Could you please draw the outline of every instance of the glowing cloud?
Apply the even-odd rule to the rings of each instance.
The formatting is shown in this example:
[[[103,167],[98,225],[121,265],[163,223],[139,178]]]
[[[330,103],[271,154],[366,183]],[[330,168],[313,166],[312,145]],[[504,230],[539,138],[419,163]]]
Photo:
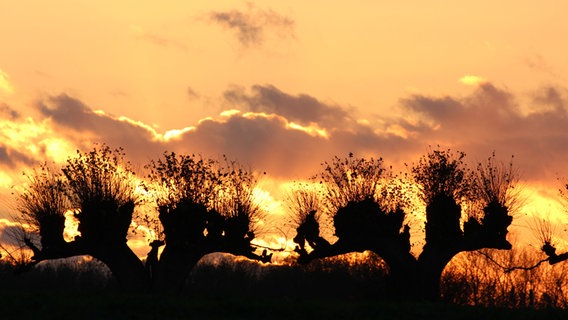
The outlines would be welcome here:
[[[329,136],[325,129],[320,128],[315,125],[309,126],[302,126],[302,125],[291,122],[287,124],[287,128],[298,130],[302,131],[310,135],[315,137],[317,136],[328,139],[330,137]]]
[[[196,130],[195,129],[195,127],[186,127],[182,129],[176,129],[168,130],[168,131],[164,133],[163,138],[166,142],[173,139],[181,139],[185,133]]]
[[[478,86],[487,83],[488,81],[482,77],[473,75],[468,75],[461,77],[459,80],[460,83],[470,86]]]
[[[0,187],[4,188],[8,188],[13,184],[13,180],[9,175],[4,172],[0,172]]]

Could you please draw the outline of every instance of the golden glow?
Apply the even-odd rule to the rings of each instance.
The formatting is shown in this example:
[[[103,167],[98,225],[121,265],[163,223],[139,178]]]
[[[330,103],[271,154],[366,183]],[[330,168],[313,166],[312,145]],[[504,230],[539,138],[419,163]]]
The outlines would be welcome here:
[[[220,113],[220,116],[229,118],[233,116],[241,113],[241,111],[236,109],[229,109],[231,110],[226,110]]]
[[[68,158],[70,156],[74,153],[76,149],[69,141],[59,138],[47,138],[39,142],[45,146],[45,150],[46,156],[52,160],[57,163],[64,163]]]
[[[13,179],[6,173],[2,171],[0,171],[0,188],[7,188],[11,187],[13,183]]]
[[[478,86],[487,83],[487,80],[482,77],[477,76],[473,75],[468,75],[461,77],[459,80],[460,83],[470,86]]]
[[[195,129],[195,127],[186,127],[182,129],[175,129],[167,131],[163,136],[164,141],[168,141],[177,139],[181,138],[182,135],[188,132],[194,131]]]
[[[275,199],[268,191],[264,190],[260,187],[256,186],[253,190],[253,197],[255,200],[261,207],[263,211],[271,214],[272,215],[282,215],[283,211],[281,203]]]
[[[63,233],[65,241],[72,241],[74,240],[76,236],[80,236],[81,234],[78,230],[78,225],[79,223],[77,219],[76,219],[72,210],[68,210],[65,214],[65,222],[64,233]]]
[[[405,139],[409,138],[411,133],[403,127],[397,124],[393,124],[395,125],[391,125],[386,129],[386,133],[401,137],[401,138]]]
[[[6,120],[4,121],[0,121],[0,133],[5,139],[4,143],[17,148],[18,149],[22,147],[31,148],[30,143],[38,137],[47,132],[47,127],[46,129],[45,123],[36,123],[33,119],[29,118],[22,122],[15,122]]]
[[[568,224],[567,207],[566,201],[561,198],[557,189],[552,188],[548,185],[540,184],[522,185],[522,191],[520,195],[521,199],[520,207],[514,215],[513,227],[517,227],[521,235],[518,240],[522,243],[535,243],[536,240],[535,219],[549,222],[554,226],[558,226],[558,231],[563,231]],[[564,238],[563,241],[568,240],[568,232],[560,232],[554,235],[559,239]]]
[[[329,137],[325,129],[321,128],[320,129],[317,125],[313,124],[309,126],[304,126],[291,122],[290,121],[287,125],[287,129],[288,128],[304,132],[310,135],[316,137],[320,137],[328,139]]]

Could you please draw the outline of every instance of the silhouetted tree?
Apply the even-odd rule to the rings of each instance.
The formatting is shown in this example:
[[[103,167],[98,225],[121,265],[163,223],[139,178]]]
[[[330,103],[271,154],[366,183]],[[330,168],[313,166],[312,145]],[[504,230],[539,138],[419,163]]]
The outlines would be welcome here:
[[[178,290],[195,264],[206,254],[216,252],[226,252],[268,262],[271,256],[257,256],[251,242],[255,236],[253,226],[262,216],[262,212],[254,200],[253,192],[256,182],[254,174],[233,161],[225,160],[224,165],[212,160],[205,160],[197,157],[165,153],[163,158],[148,164],[151,189],[145,186],[156,195],[158,223],[151,212],[141,216],[142,221],[153,225],[158,232],[158,238],[150,243],[151,249],[144,265],[127,244],[127,236],[133,220],[134,209],[141,201],[131,166],[124,158],[124,151],[103,145],[86,153],[78,152],[77,156],[69,159],[60,172],[45,165],[29,175],[29,182],[17,199],[21,222],[31,227],[19,239],[33,251],[32,263],[50,259],[65,258],[80,255],[89,255],[106,264],[123,289],[134,290],[147,290],[153,286],[166,290]],[[65,215],[70,213],[77,219],[79,235],[69,242],[64,239]],[[39,237],[28,236],[29,232],[39,232]],[[164,245],[164,251],[159,256],[159,248]]]
[[[558,254],[557,251],[556,244],[554,240],[554,229],[552,226],[550,221],[541,221],[537,223],[536,228],[537,235],[542,244],[541,250],[545,253],[547,257],[544,261],[548,261],[552,265],[568,260],[568,252]],[[564,202],[565,205],[568,200],[568,183],[564,182],[562,187],[559,191],[561,198]]]
[[[190,271],[204,255],[215,252],[221,252],[245,256],[249,258],[268,262],[271,256],[259,256],[254,253],[255,249],[250,243],[255,237],[254,224],[262,218],[262,213],[253,196],[253,191],[257,181],[254,174],[233,161],[226,160],[222,163],[209,159],[203,159],[194,155],[178,155],[174,153],[165,153],[163,158],[151,162],[149,166],[150,172],[149,178],[157,187],[158,192],[157,205],[165,239],[165,246],[158,264],[157,282],[162,289],[169,291],[176,291],[182,286]]]
[[[23,218],[37,228],[41,239],[39,246],[27,237],[24,241],[34,253],[33,260],[38,261],[84,255],[90,255],[106,264],[124,288],[136,290],[145,288],[148,283],[147,276],[142,263],[127,244],[127,235],[132,219],[134,208],[138,200],[135,192],[129,163],[124,161],[124,154],[121,148],[113,150],[108,146],[104,145],[87,153],[78,152],[77,157],[68,159],[67,164],[62,168],[61,173],[50,170],[47,165],[41,167],[41,171],[30,177],[30,183],[18,198],[19,210]],[[65,214],[70,210],[78,221],[78,231],[82,234],[69,242],[64,240]]]
[[[314,259],[367,250],[377,253],[389,267],[389,287],[393,297],[401,299],[438,299],[440,295],[440,280],[443,269],[457,253],[485,248],[510,249],[512,245],[506,240],[507,228],[513,220],[508,211],[514,199],[513,187],[516,181],[516,175],[512,167],[496,164],[493,156],[483,163],[479,164],[475,171],[469,170],[463,161],[464,153],[453,154],[450,150],[433,150],[419,160],[410,170],[410,182],[402,183],[384,165],[382,159],[355,158],[351,153],[346,159],[335,158],[331,163],[324,163],[324,168],[319,177],[324,190],[323,199],[328,206],[327,210],[332,217],[337,241],[331,244],[318,240],[318,224],[313,218],[317,214],[299,211],[299,216],[306,216],[297,227],[297,234],[294,239],[298,244],[299,262],[308,262]],[[411,207],[412,188],[418,188],[418,194],[425,206],[425,244],[421,253],[416,258],[410,251],[410,225],[405,223],[407,212]],[[461,216],[467,206],[468,214],[464,222]],[[304,249],[307,243],[311,247],[311,251]]]

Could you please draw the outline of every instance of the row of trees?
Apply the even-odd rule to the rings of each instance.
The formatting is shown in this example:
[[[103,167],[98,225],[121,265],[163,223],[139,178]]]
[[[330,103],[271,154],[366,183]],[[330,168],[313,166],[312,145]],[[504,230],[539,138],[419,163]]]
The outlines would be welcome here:
[[[465,153],[454,153],[449,150],[433,150],[412,166],[404,179],[397,178],[384,165],[382,159],[366,159],[350,156],[345,159],[336,158],[330,163],[324,163],[324,169],[319,177],[324,187],[321,202],[312,201],[313,195],[297,192],[298,211],[302,217],[296,238],[300,262],[351,252],[371,251],[379,255],[388,266],[390,291],[394,297],[404,299],[437,299],[440,295],[440,280],[444,268],[457,253],[485,248],[500,249],[511,249],[511,244],[506,240],[507,230],[513,219],[509,213],[515,199],[516,174],[512,166],[496,163],[494,155],[471,171],[464,161]],[[415,194],[425,206],[425,243],[421,252],[416,257],[411,251],[410,235],[411,227],[406,218],[412,207],[412,189],[417,189]],[[332,244],[320,235],[317,212],[324,212],[331,216],[337,240]],[[312,250],[308,252],[305,247],[306,241]]]
[[[107,265],[118,282],[127,290],[146,290],[177,291],[199,259],[208,253],[223,252],[267,262],[272,258],[265,250],[260,256],[254,252],[256,248],[251,242],[255,236],[255,223],[261,220],[264,214],[254,198],[253,191],[257,181],[255,174],[233,161],[204,159],[198,156],[166,153],[160,159],[151,161],[146,167],[149,174],[138,182],[121,149],[115,150],[103,145],[87,153],[78,152],[59,172],[44,164],[30,176],[30,182],[18,197],[20,220],[39,234],[39,238],[28,236],[21,239],[34,253],[33,262],[88,254]],[[460,252],[484,249],[509,249],[513,246],[506,239],[517,194],[515,187],[518,176],[511,164],[497,163],[494,155],[471,169],[464,161],[465,154],[436,149],[431,151],[408,169],[406,174],[396,176],[380,159],[357,158],[351,154],[343,159],[337,157],[323,164],[323,170],[314,179],[321,187],[315,188],[302,184],[290,194],[289,202],[295,224],[298,262],[307,263],[315,259],[368,250],[378,254],[388,266],[388,285],[393,297],[401,299],[439,299],[442,272],[451,259]],[[127,235],[133,219],[144,222],[157,233],[157,238],[150,243],[151,249],[144,264],[127,245]],[[425,211],[424,246],[419,254],[411,253],[411,226],[408,216],[419,210]],[[66,212],[72,212],[78,222],[80,235],[71,241],[63,239]],[[135,208],[141,204],[143,193],[150,194],[155,201],[155,212],[136,215]],[[551,242],[542,247],[551,263],[561,261],[565,256],[556,254]],[[328,217],[332,223],[335,242],[321,232],[320,227]]]
[[[176,291],[184,282],[192,268],[204,255],[215,252],[225,252],[263,261],[269,261],[271,256],[255,254],[251,242],[254,237],[254,225],[262,213],[259,207],[253,200],[253,189],[257,181],[253,173],[234,162],[226,160],[222,162],[200,158],[194,155],[178,155],[174,153],[165,153],[162,158],[151,162],[147,166],[149,173],[145,181],[139,184],[129,162],[125,161],[123,151],[103,145],[87,153],[78,152],[77,156],[69,159],[60,172],[44,164],[29,177],[29,183],[17,199],[21,223],[32,227],[39,235],[39,244],[33,236],[25,236],[22,240],[33,252],[32,262],[83,255],[89,255],[103,262],[125,290],[147,290],[152,288],[164,291]],[[151,249],[144,264],[127,244],[127,237],[134,218],[147,223],[158,235],[150,244]],[[64,240],[65,216],[66,212],[72,212],[77,221],[80,234],[71,241]],[[135,207],[141,204],[143,192],[149,194],[156,200],[156,214],[150,213],[135,215]],[[160,246],[164,246],[162,253],[158,255]]]

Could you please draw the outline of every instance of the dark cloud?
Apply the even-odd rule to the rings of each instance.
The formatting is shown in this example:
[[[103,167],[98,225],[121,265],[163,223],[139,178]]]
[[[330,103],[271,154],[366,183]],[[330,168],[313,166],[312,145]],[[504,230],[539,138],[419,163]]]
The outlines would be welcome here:
[[[450,97],[434,98],[421,95],[415,95],[401,100],[401,103],[408,109],[436,121],[452,120],[453,118],[458,117],[463,107],[459,101],[457,101]]]
[[[309,95],[301,94],[295,96],[286,93],[271,85],[253,85],[249,94],[243,87],[236,87],[226,91],[223,97],[234,107],[245,111],[260,112],[280,115],[291,121],[304,125],[308,125],[314,123],[326,128],[333,128],[353,122],[352,116],[348,113],[354,111],[336,106],[326,104]]]
[[[277,116],[269,117],[262,116],[246,117],[239,115],[233,115],[225,121],[208,120],[200,122],[195,131],[185,133],[178,145],[178,149],[184,149],[189,152],[197,151],[204,154],[219,156],[225,154],[256,169],[269,172],[279,176],[293,176],[306,173],[305,168],[311,168],[321,159],[319,155],[326,153],[330,146],[324,137],[311,136],[302,131],[286,129],[286,119]]]
[[[21,245],[20,241],[24,234],[22,227],[18,223],[14,222],[4,219],[0,219],[0,244],[7,246],[17,246]],[[4,254],[4,252],[1,253]]]
[[[343,156],[351,152],[361,155],[370,155],[377,156],[379,151],[391,154],[398,150],[407,148],[408,142],[396,137],[387,135],[383,136],[377,135],[368,127],[363,126],[355,130],[345,130],[337,129],[331,130],[329,136],[311,135],[303,131],[288,128],[289,123],[284,117],[275,115],[267,116],[258,114],[254,115],[235,114],[225,121],[211,120],[201,121],[195,130],[185,133],[177,143],[177,150],[213,155],[227,154],[230,158],[234,158],[259,170],[265,171],[274,176],[286,178],[307,178],[318,171],[322,162],[336,155]]]
[[[466,152],[472,162],[484,159],[494,151],[506,161],[512,154],[525,179],[552,181],[560,173],[568,156],[568,119],[566,90],[554,87],[540,88],[530,97],[514,95],[507,90],[485,83],[469,95],[462,97],[434,97],[415,95],[401,100],[405,118],[383,117],[384,126],[380,127],[355,121],[346,108],[328,105],[308,95],[290,95],[272,86],[253,86],[248,94],[244,89],[231,89],[223,95],[227,101],[243,107],[249,113],[238,113],[202,120],[192,128],[187,128],[172,138],[166,139],[152,128],[133,121],[125,121],[109,115],[95,112],[79,101],[63,94],[37,106],[62,131],[67,130],[69,139],[89,139],[127,148],[127,154],[142,164],[166,150],[189,153],[200,153],[205,156],[219,158],[222,154],[275,176],[290,178],[308,177],[319,170],[319,164],[335,155],[342,156],[350,152],[365,156],[382,156],[388,162],[396,165],[413,162],[431,146],[451,147]],[[0,158],[8,159],[6,155],[0,148]],[[325,129],[324,133],[310,129]],[[292,122],[305,127],[294,127]],[[309,127],[317,122],[318,128]]]
[[[30,165],[36,162],[32,157],[25,154],[14,149],[4,145],[0,145],[0,165],[13,169],[17,167],[19,164]]]
[[[566,90],[548,86],[540,89],[534,96],[533,105],[537,106],[536,113],[542,113],[543,111],[560,113],[566,109]]]
[[[415,96],[402,100],[403,107],[418,114],[425,115],[432,123],[426,124],[425,120],[412,125],[409,121],[400,120],[404,127],[425,144],[434,144],[439,143],[450,146],[456,146],[476,158],[481,160],[493,150],[504,156],[513,155],[525,178],[534,179],[551,179],[556,175],[568,157],[568,116],[566,108],[566,97],[561,89],[549,87],[538,91],[528,105],[522,108],[522,99],[503,89],[498,88],[488,83],[481,85],[472,95],[461,98],[452,98],[448,97],[438,98]]]
[[[166,150],[190,153],[200,153],[206,156],[217,158],[224,154],[256,169],[266,171],[275,176],[285,176],[304,177],[314,173],[322,161],[338,154],[346,154],[351,151],[358,153],[369,153],[376,149],[393,150],[390,138],[377,136],[370,127],[361,125],[354,127],[351,120],[346,120],[346,113],[338,107],[329,107],[308,96],[292,96],[270,87],[260,87],[280,98],[269,98],[275,110],[280,110],[291,119],[283,115],[259,113],[236,114],[215,119],[202,120],[192,129],[186,130],[174,138],[168,139],[147,126],[131,121],[122,120],[110,115],[94,111],[79,100],[65,95],[56,96],[38,104],[37,109],[57,127],[57,132],[64,134],[76,144],[90,149],[92,142],[104,142],[112,146],[123,146],[130,158],[141,164],[159,155]],[[327,126],[322,126],[330,134],[326,137],[313,131],[291,128],[291,121],[303,123],[319,121]],[[290,113],[285,111],[290,102],[303,102],[304,111],[292,108]],[[349,129],[341,125],[341,121],[349,124]]]
[[[255,45],[262,45],[268,31],[276,33],[281,38],[290,37],[294,37],[294,21],[290,18],[280,14],[272,10],[264,10],[256,8],[253,4],[249,4],[246,11],[235,10],[219,12],[211,12],[209,16],[209,20],[235,32],[238,40],[244,47],[249,47]]]
[[[21,115],[20,114],[19,112],[13,109],[8,105],[3,103],[0,103],[0,114],[1,118],[6,118],[9,120],[15,120],[19,119]]]
[[[40,101],[37,106],[38,109],[43,115],[53,119],[57,123],[64,126],[75,127],[91,131],[95,131],[99,122],[104,121],[104,117],[98,115],[89,107],[84,104],[80,101],[65,94],[52,97],[45,101]]]
[[[133,121],[122,120],[110,115],[96,112],[82,102],[70,96],[63,94],[38,103],[37,108],[44,116],[50,118],[52,122],[67,134],[67,138],[73,141],[79,146],[85,146],[90,147],[93,142],[104,142],[114,147],[121,146],[134,153],[135,158],[149,158],[158,153],[161,152],[162,146],[155,132],[149,127]]]

